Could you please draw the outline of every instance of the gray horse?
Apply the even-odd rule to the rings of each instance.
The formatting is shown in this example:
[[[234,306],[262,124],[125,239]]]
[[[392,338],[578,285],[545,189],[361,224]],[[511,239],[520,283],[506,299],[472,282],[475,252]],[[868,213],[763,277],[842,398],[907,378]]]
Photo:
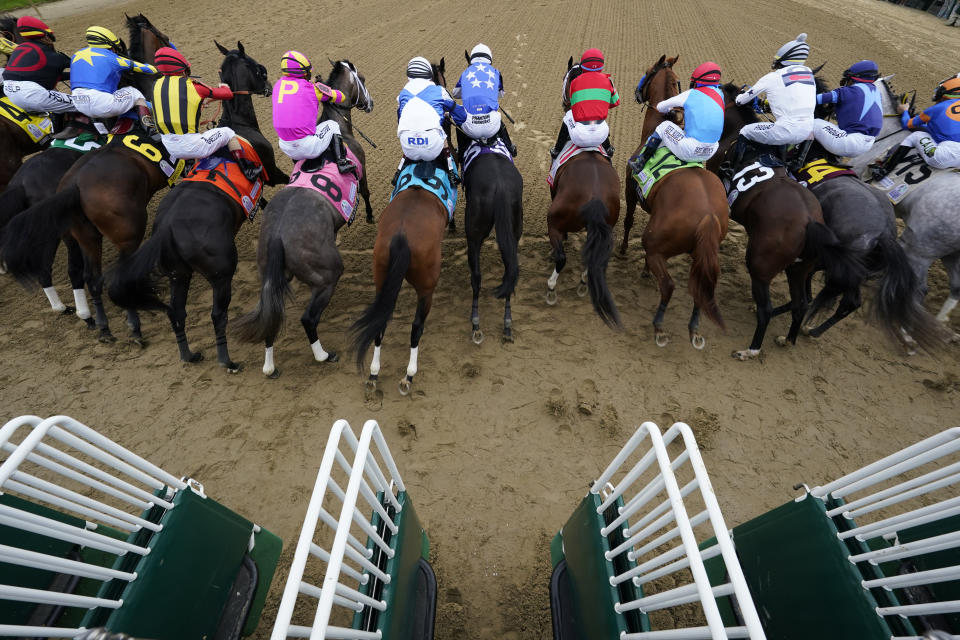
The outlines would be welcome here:
[[[927,273],[934,260],[941,259],[949,278],[949,294],[936,318],[942,322],[948,322],[950,313],[960,299],[960,204],[960,173],[948,170],[932,170],[914,151],[891,172],[897,176],[903,176],[910,187],[895,206],[897,215],[904,220],[905,228],[901,236],[901,242],[921,286],[921,297],[926,294]],[[897,106],[899,102],[889,82],[891,75],[877,81],[882,87],[881,95],[884,117],[884,125],[871,151],[850,160],[858,174],[863,176],[868,164],[885,155],[887,151],[902,141],[909,133],[901,128]]]
[[[336,243],[336,233],[346,222],[343,216],[326,197],[311,189],[288,186],[273,198],[264,212],[258,247],[258,261],[261,283],[260,300],[256,309],[237,320],[234,327],[239,338],[247,342],[264,342],[266,347],[263,373],[274,379],[280,374],[274,364],[273,350],[274,340],[283,327],[285,296],[289,294],[287,274],[311,286],[312,295],[300,320],[317,362],[336,362],[339,354],[324,350],[318,338],[317,327],[322,313],[329,303],[344,268]],[[342,105],[324,104],[322,119],[333,119],[339,123],[344,142],[363,164],[365,154],[353,134],[350,108],[357,107],[369,113],[373,108],[373,101],[364,84],[364,78],[350,61],[332,62],[333,68],[326,84],[343,92],[348,98]]]

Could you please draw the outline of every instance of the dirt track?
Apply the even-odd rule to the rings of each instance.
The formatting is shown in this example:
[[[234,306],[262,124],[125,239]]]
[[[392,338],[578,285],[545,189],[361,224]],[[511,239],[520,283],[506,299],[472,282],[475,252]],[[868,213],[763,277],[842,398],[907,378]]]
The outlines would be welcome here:
[[[833,81],[854,60],[872,56],[902,89],[916,88],[926,100],[938,80],[960,69],[956,32],[928,15],[877,1],[765,0],[737,3],[679,1],[417,2],[391,9],[374,0],[287,3],[264,12],[251,0],[221,5],[205,0],[189,4],[146,0],[54,20],[60,49],[74,51],[86,26],[99,23],[121,31],[123,12],[143,11],[193,61],[194,71],[208,81],[215,78],[219,57],[212,41],[237,42],[274,73],[281,53],[290,48],[302,49],[322,70],[326,56],[351,59],[366,76],[377,108],[354,121],[381,146],[367,154],[376,213],[385,205],[397,156],[394,97],[402,86],[404,64],[413,54],[446,59],[451,86],[463,65],[462,51],[481,40],[490,46],[508,85],[504,106],[518,122],[513,131],[525,184],[525,234],[521,242],[521,280],[513,310],[516,343],[503,345],[496,339],[503,306],[488,295],[481,299],[481,319],[488,338],[479,348],[469,341],[470,285],[462,232],[444,239],[444,272],[427,325],[412,397],[400,397],[395,384],[405,368],[414,296],[405,288],[383,348],[382,401],[365,402],[361,379],[348,358],[336,365],[314,364],[297,319],[308,296],[298,288],[276,356],[282,377],[266,381],[260,373],[262,348],[232,341],[231,352],[247,368],[238,376],[227,375],[215,365],[209,287],[195,280],[188,312],[188,336],[209,358],[198,365],[180,364],[166,317],[145,317],[146,350],[125,341],[103,346],[73,317],[52,316],[40,292],[26,293],[8,278],[0,279],[3,325],[0,329],[0,398],[6,418],[26,413],[72,415],[168,469],[201,479],[210,495],[281,535],[289,561],[331,423],[342,416],[358,428],[369,417],[382,424],[432,543],[432,557],[440,582],[436,638],[550,638],[548,543],[598,472],[642,420],[689,422],[697,432],[721,505],[731,527],[790,498],[794,483],[830,478],[957,422],[960,397],[958,346],[933,356],[903,357],[858,313],[818,340],[801,338],[796,348],[777,348],[772,338],[786,330],[785,317],[773,322],[760,360],[744,363],[730,359],[730,351],[746,347],[754,325],[749,282],[743,263],[745,236],[735,224],[723,247],[719,301],[730,329],[725,335],[706,325],[707,349],[697,353],[684,339],[690,303],[684,285],[688,261],[675,259],[671,270],[679,285],[665,325],[675,338],[664,350],[654,346],[650,324],[658,297],[653,281],[639,278],[642,261],[638,226],[628,259],[611,261],[609,280],[627,329],[618,335],[607,330],[575,292],[579,238],[568,244],[571,263],[560,279],[560,304],[547,308],[542,299],[551,264],[545,234],[547,157],[560,120],[559,87],[568,56],[601,45],[625,102],[610,116],[618,169],[638,142],[641,111],[631,98],[637,79],[663,53],[680,55],[681,76],[705,59],[715,59],[733,83],[751,83],[766,71],[775,48],[801,31],[809,33],[813,63],[830,62],[824,73]],[[325,348],[344,349],[347,328],[373,296],[369,259],[376,229],[361,222],[343,232],[341,248],[347,268],[319,330]],[[259,290],[254,261],[258,222],[241,230],[231,318],[253,306]],[[499,282],[499,257],[491,240],[483,255],[485,290]],[[932,270],[929,306],[938,308],[946,294],[943,270]],[[268,609],[276,607],[286,574],[284,567],[275,580]],[[269,130],[270,102],[258,101],[261,124]],[[122,315],[110,307],[114,332],[123,336]],[[268,637],[274,616],[268,612],[256,637]],[[56,279],[65,301],[70,295],[62,273]],[[778,302],[786,296],[782,278],[774,291]]]

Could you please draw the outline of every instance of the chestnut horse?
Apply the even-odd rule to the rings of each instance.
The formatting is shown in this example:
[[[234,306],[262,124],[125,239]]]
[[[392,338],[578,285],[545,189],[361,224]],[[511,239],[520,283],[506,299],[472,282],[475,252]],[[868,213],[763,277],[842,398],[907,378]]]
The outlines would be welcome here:
[[[400,394],[409,394],[413,377],[417,372],[419,342],[423,333],[425,320],[431,309],[432,297],[438,283],[441,270],[441,244],[448,222],[447,208],[435,195],[418,187],[410,187],[398,193],[387,205],[379,219],[373,254],[373,271],[376,294],[374,299],[351,328],[357,365],[361,371],[370,343],[375,344],[367,387],[368,391],[376,391],[381,364],[380,355],[383,337],[388,323],[392,316],[404,279],[414,287],[417,297],[417,306],[410,336],[410,355],[405,377],[399,383]],[[441,58],[440,63],[432,65],[434,82],[445,87],[445,60]],[[449,122],[444,122],[444,128],[449,138]]]
[[[657,280],[661,296],[653,322],[655,343],[662,347],[668,343],[668,336],[662,328],[663,318],[674,289],[674,283],[667,269],[666,259],[683,253],[691,254],[692,260],[688,286],[694,305],[688,326],[690,340],[695,349],[703,349],[706,342],[698,330],[701,310],[723,330],[725,325],[715,298],[715,290],[720,271],[719,246],[727,231],[729,210],[723,185],[717,176],[703,168],[680,168],[669,173],[654,185],[648,195],[644,208],[649,211],[650,216],[642,237],[646,268]],[[646,71],[638,99],[647,108],[642,130],[642,142],[633,155],[642,152],[643,143],[659,124],[668,118],[655,109],[658,102],[679,94],[677,78],[673,70],[677,58],[662,57]],[[638,197],[635,180],[628,179],[626,188],[627,212],[624,222],[624,238],[620,253],[625,251],[627,239]]]
[[[547,215],[548,235],[555,259],[555,268],[547,283],[547,304],[556,304],[556,282],[566,263],[566,256],[563,244],[569,233],[587,229],[587,237],[582,250],[581,292],[585,286],[590,294],[595,311],[608,326],[617,329],[621,328],[620,316],[606,282],[606,271],[613,244],[612,228],[619,218],[620,202],[620,179],[608,158],[595,151],[586,151],[572,157],[557,170],[551,192],[552,201]],[[573,70],[578,68],[570,57],[563,84],[564,107],[568,108],[567,88]]]
[[[825,225],[821,208],[815,196],[788,175],[784,167],[767,167],[757,160],[757,150],[748,147],[733,177],[739,195],[731,207],[731,217],[745,228],[748,235],[746,262],[751,278],[752,292],[756,307],[756,328],[749,349],[733,352],[733,357],[742,360],[758,357],[770,318],[789,310],[793,318],[785,341],[795,344],[809,304],[806,285],[809,275],[816,269],[823,268],[828,286],[843,291],[860,282],[864,269],[861,254],[841,244],[834,233]],[[723,86],[725,98],[725,122],[719,150],[707,164],[710,169],[717,171],[744,124],[758,120],[750,104],[739,106],[734,102],[739,90],[733,83]],[[774,309],[770,297],[770,283],[781,271],[785,270],[790,292],[790,302]]]

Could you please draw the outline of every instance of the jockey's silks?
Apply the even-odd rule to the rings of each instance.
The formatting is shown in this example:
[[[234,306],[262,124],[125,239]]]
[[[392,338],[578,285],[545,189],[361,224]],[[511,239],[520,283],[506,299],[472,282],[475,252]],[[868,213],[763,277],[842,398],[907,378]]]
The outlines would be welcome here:
[[[294,141],[315,134],[321,102],[343,103],[345,96],[338,90],[332,88],[333,98],[322,93],[309,79],[293,77],[283,77],[274,84],[272,94],[272,107],[273,126],[279,138],[288,141]]]
[[[118,55],[109,49],[93,47],[86,47],[76,52],[71,60],[70,69],[70,81],[72,89],[85,88],[111,93],[117,91],[121,74],[126,71],[131,71],[152,75],[158,73],[156,68],[151,65],[134,61]]]
[[[960,142],[960,100],[945,100],[929,107],[919,115],[905,122],[904,127],[915,130],[924,130],[929,132],[934,141],[939,144],[944,141]]]
[[[620,102],[620,98],[610,79],[610,75],[600,72],[584,72],[577,76],[570,84],[570,102],[574,120],[580,122],[606,119],[610,108],[617,106]]]
[[[157,127],[163,134],[178,134],[197,133],[199,129],[200,111],[202,100],[192,80],[183,76],[163,76],[155,82],[152,95],[152,104]]]

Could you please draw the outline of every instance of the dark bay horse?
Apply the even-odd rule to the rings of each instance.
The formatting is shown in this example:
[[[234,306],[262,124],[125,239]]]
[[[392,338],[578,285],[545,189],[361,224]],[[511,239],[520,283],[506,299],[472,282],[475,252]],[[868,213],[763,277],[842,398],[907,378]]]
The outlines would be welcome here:
[[[343,215],[321,194],[308,188],[288,187],[279,192],[270,202],[265,211],[261,225],[258,248],[258,264],[261,283],[260,299],[256,309],[235,321],[234,330],[242,341],[265,343],[264,374],[271,378],[279,377],[279,372],[274,363],[274,341],[283,328],[285,296],[290,294],[287,275],[294,277],[311,287],[311,297],[301,317],[301,321],[316,362],[337,362],[338,353],[322,349],[317,330],[320,318],[330,301],[345,266],[336,245],[336,233],[346,222]],[[333,68],[325,84],[341,91],[348,98],[342,105],[324,104],[321,120],[331,119],[338,122],[344,142],[364,165],[363,149],[354,137],[350,109],[356,107],[370,113],[373,102],[365,86],[365,78],[349,60],[333,62]]]
[[[785,341],[795,344],[809,305],[806,282],[813,271],[822,265],[828,285],[844,291],[862,278],[863,268],[859,254],[841,245],[834,234],[824,223],[821,208],[815,196],[789,176],[784,168],[764,166],[748,151],[733,177],[733,183],[739,194],[731,207],[731,217],[745,228],[748,235],[746,262],[750,274],[757,321],[755,333],[748,349],[734,352],[733,357],[743,360],[758,357],[770,319],[776,314],[790,311],[793,318]],[[719,152],[708,162],[708,167],[717,170],[743,125],[758,120],[750,104],[739,106],[734,102],[739,90],[733,83],[723,86],[725,97],[725,124]],[[770,284],[773,278],[782,271],[786,272],[791,302],[774,309],[770,296]]]
[[[518,242],[522,233],[523,221],[522,200],[523,180],[512,160],[498,153],[479,153],[463,172],[463,182],[466,200],[465,221],[468,255],[473,296],[471,313],[472,341],[478,345],[484,340],[479,321],[479,299],[481,284],[480,256],[482,244],[492,230],[496,228],[496,237],[504,268],[504,273],[501,283],[494,291],[495,296],[504,300],[503,340],[513,342],[511,306],[510,299],[517,285],[519,274]],[[467,150],[463,147],[461,153]]]
[[[903,248],[897,240],[897,229],[893,204],[882,192],[865,184],[854,175],[842,175],[811,183],[808,187],[821,204],[825,222],[842,244],[866,255],[865,279],[845,291],[825,287],[815,296],[807,315],[812,318],[819,310],[828,308],[840,296],[836,310],[820,324],[809,329],[808,334],[817,337],[861,306],[861,288],[867,277],[879,279],[873,307],[873,315],[887,335],[898,344],[903,344],[903,330],[925,347],[942,346],[941,329],[933,316],[926,311],[920,302],[920,283]],[[809,164],[819,159],[835,166],[840,160],[828,152],[817,142],[813,140],[803,162]],[[822,105],[817,108],[816,117],[826,118],[833,105]],[[830,90],[824,81],[817,76],[817,92],[822,93]]]
[[[176,186],[160,203],[151,236],[141,248],[118,263],[109,292],[111,299],[120,306],[129,309],[166,309],[175,336],[181,361],[193,363],[202,360],[202,353],[191,351],[185,334],[186,302],[193,273],[201,273],[213,288],[213,306],[211,316],[215,334],[218,364],[231,373],[239,372],[243,367],[230,359],[226,339],[227,313],[232,294],[232,279],[238,263],[238,254],[234,238],[248,215],[242,206],[218,188],[200,181],[185,181]],[[270,95],[271,89],[265,68],[246,54],[242,44],[238,43],[238,49],[230,51],[217,44],[225,57],[220,70],[220,78],[238,94],[224,104],[225,122],[248,139],[257,152],[270,146],[258,128],[251,94]],[[165,305],[155,295],[150,279],[155,269],[170,280],[170,305]]]
[[[595,311],[608,326],[618,329],[622,327],[619,314],[606,282],[606,271],[613,245],[612,228],[618,220],[620,208],[620,179],[608,158],[595,151],[587,151],[574,156],[558,169],[551,190],[551,204],[547,215],[548,237],[554,253],[555,267],[547,283],[547,304],[556,304],[556,282],[566,263],[566,256],[563,244],[569,233],[587,229],[587,237],[581,253],[583,270],[580,291],[585,287],[589,292]],[[575,68],[571,57],[564,80],[564,98],[571,71]]]
[[[701,310],[723,330],[725,325],[715,298],[715,290],[720,271],[719,246],[727,231],[729,210],[724,187],[717,176],[703,168],[682,168],[672,171],[654,185],[646,200],[646,209],[651,213],[642,237],[647,270],[657,279],[661,298],[653,321],[655,342],[659,346],[665,346],[669,339],[662,327],[664,315],[674,289],[674,283],[667,269],[666,259],[682,253],[690,253],[692,260],[688,286],[694,305],[688,326],[691,343],[697,349],[703,349],[706,342],[698,330]],[[647,108],[641,135],[643,140],[633,155],[641,153],[645,140],[666,117],[655,108],[656,104],[679,93],[677,78],[672,66],[678,59],[662,57],[646,71],[640,97]],[[627,213],[624,223],[624,238],[620,253],[625,251],[629,230],[638,198],[636,181],[628,178],[625,193],[627,200]]]
[[[168,184],[167,177],[157,164],[123,143],[125,137],[119,136],[105,146],[86,154],[74,163],[60,182],[56,194],[32,206],[15,217],[9,224],[0,249],[0,257],[13,275],[23,282],[38,281],[48,268],[48,259],[60,236],[68,232],[78,241],[84,255],[84,278],[92,298],[100,342],[114,342],[103,305],[102,242],[104,235],[116,246],[121,258],[131,255],[143,240],[147,218],[146,206],[153,194]],[[152,51],[169,44],[169,39],[156,29],[143,32],[143,49]],[[143,345],[139,315],[134,311],[127,311],[127,322],[135,341]],[[152,87],[151,78],[143,77],[142,91],[148,96]]]
[[[357,367],[362,370],[366,353],[373,342],[374,350],[367,387],[368,391],[375,393],[381,366],[380,357],[382,341],[388,323],[393,313],[404,279],[414,287],[417,297],[417,306],[410,336],[410,355],[405,377],[398,383],[401,395],[409,394],[413,377],[417,373],[419,344],[423,333],[425,321],[431,309],[433,295],[439,280],[442,259],[441,244],[448,222],[447,210],[442,202],[433,194],[418,187],[411,187],[398,193],[386,207],[379,219],[373,254],[373,271],[376,294],[374,299],[351,328]],[[434,82],[445,86],[445,62],[442,58],[440,63],[432,65]],[[449,138],[449,123],[445,124]]]
[[[28,158],[15,173],[4,191],[0,195],[0,236],[8,221],[26,209],[55,194],[60,181],[76,161],[84,154],[85,150],[60,147],[50,147]],[[145,16],[139,14],[133,17],[125,16],[130,38],[129,57],[136,60],[153,60],[156,49],[163,45],[166,37],[153,26]],[[61,238],[67,249],[67,271],[72,287],[77,316],[91,328],[95,326],[88,307],[84,289],[83,268],[83,258],[78,242],[68,233]],[[53,310],[68,314],[74,310],[61,302],[52,282],[52,264],[58,247],[53,244],[46,261],[46,269],[39,277],[39,283],[47,297]],[[141,90],[148,89],[151,79],[139,74],[132,74],[127,80],[139,83]]]

